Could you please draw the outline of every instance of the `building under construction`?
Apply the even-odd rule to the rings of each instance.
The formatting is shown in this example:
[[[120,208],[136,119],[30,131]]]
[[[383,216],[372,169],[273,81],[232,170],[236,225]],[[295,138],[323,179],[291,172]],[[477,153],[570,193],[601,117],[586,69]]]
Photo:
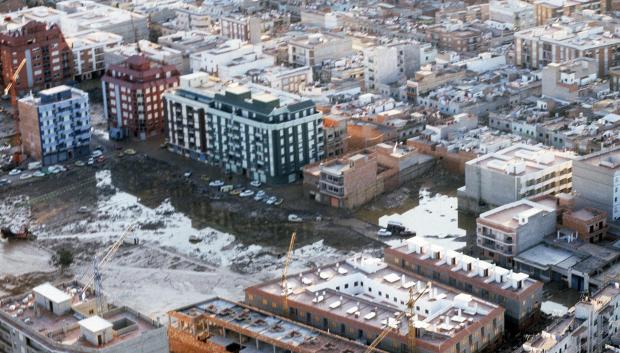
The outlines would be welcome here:
[[[369,258],[359,255],[345,261],[325,266],[247,288],[245,294],[247,303],[257,308],[290,318],[295,321],[369,345],[376,344],[377,337],[383,336],[376,347],[392,353],[458,353],[462,352],[473,353],[494,347],[501,339],[504,329],[504,308],[440,284],[430,282],[425,278],[376,258]]]
[[[214,298],[169,312],[169,324],[168,331],[170,342],[170,349],[172,353],[214,353],[237,352],[282,352],[305,353],[363,353],[368,349],[365,345],[285,319],[252,307],[220,298]]]

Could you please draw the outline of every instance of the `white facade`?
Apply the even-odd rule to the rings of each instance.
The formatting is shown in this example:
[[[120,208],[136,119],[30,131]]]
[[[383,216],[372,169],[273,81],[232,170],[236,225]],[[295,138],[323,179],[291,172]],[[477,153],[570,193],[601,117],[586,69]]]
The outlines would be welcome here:
[[[376,90],[378,84],[387,84],[395,82],[400,78],[401,74],[398,63],[398,49],[394,47],[378,46],[364,50],[364,78],[366,90],[371,91]]]

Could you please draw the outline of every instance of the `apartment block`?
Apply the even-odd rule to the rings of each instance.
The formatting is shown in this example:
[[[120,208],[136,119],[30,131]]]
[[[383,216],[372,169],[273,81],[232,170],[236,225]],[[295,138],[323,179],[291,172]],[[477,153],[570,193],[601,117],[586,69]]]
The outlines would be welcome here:
[[[483,33],[478,29],[467,25],[461,21],[451,21],[448,22],[432,25],[424,30],[425,40],[435,46],[440,50],[447,50],[454,51],[460,54],[473,53],[477,53],[489,50],[489,39],[483,40]]]
[[[36,160],[41,161],[43,165],[51,165],[69,160],[76,157],[88,156],[90,152],[91,122],[89,108],[89,98],[87,93],[78,89],[65,86],[59,86],[40,91],[38,96],[28,95],[18,101],[19,121],[19,128],[22,140],[22,146],[24,153]]]
[[[261,42],[261,22],[260,18],[249,16],[224,16],[219,19],[220,29],[220,35],[226,38],[232,39],[236,39],[253,44],[257,44]]]
[[[598,68],[597,73],[599,77],[605,77],[611,67],[620,65],[620,38],[606,26],[611,24],[601,21],[583,19],[579,20],[571,18],[567,18],[553,24],[525,29],[514,34],[515,48],[515,65],[535,69],[540,69],[551,63],[559,63],[582,57],[594,58]]]
[[[491,0],[489,3],[489,19],[496,22],[511,24],[514,30],[526,29],[535,26],[536,22],[534,14],[534,5],[525,1],[519,0]]]
[[[387,263],[380,259],[359,255],[341,262],[326,265],[286,277],[283,288],[280,280],[269,281],[245,289],[245,301],[252,306],[337,335],[369,344],[389,325],[397,329],[380,342],[378,348],[393,353],[410,352],[406,320],[414,320],[416,331],[416,350],[423,352],[479,352],[485,349],[491,349],[499,341],[504,329],[504,308],[453,289]],[[411,294],[419,297],[413,309],[413,318],[402,318],[395,313],[405,312]],[[288,293],[285,306],[284,293]]]
[[[174,65],[166,65],[158,66],[152,65],[144,55],[137,55],[129,58],[121,64],[109,66],[102,79],[103,103],[104,112],[108,123],[110,138],[115,139],[123,139],[129,137],[144,139],[150,136],[164,132],[164,104],[161,96],[165,90],[177,86],[180,74]]]
[[[614,222],[620,219],[620,147],[611,147],[576,159],[573,163],[573,187],[577,196],[577,205],[580,207],[593,207],[606,212],[608,216],[608,221]]]
[[[467,162],[465,166],[465,186],[458,190],[459,209],[473,211],[484,209],[488,209],[516,201],[526,197],[564,192],[570,192],[572,187],[572,172],[573,154],[531,145],[519,143],[493,153],[489,153]]]
[[[563,16],[570,16],[580,11],[587,10],[600,11],[603,4],[606,3],[606,0],[580,0],[576,1],[568,0],[537,0],[533,2],[534,4],[534,16],[535,14],[536,25],[543,25]]]
[[[106,353],[139,351],[151,353],[169,353],[166,327],[128,307],[122,306],[111,308],[106,305],[102,313],[96,310],[96,299],[90,290],[81,295],[83,284],[72,282],[55,286],[49,283],[45,283],[24,294],[3,298],[0,310],[0,351],[9,353],[28,352],[54,353],[58,352],[77,353]]]
[[[608,230],[607,217],[607,213],[603,211],[593,208],[583,208],[577,210],[564,212],[562,215],[562,226],[572,229],[576,231],[580,239],[590,243],[599,242],[605,238]]]
[[[598,65],[595,59],[583,57],[560,63],[550,63],[542,69],[542,91],[543,97],[547,97],[565,103],[570,103],[585,100],[589,98],[597,98],[600,94],[609,92],[610,87],[609,82],[598,79]]]
[[[92,30],[74,34],[66,39],[68,45],[71,49],[73,53],[74,73],[77,80],[86,80],[94,77],[98,77],[104,73],[105,67],[104,53],[106,48],[114,47],[122,44],[123,40],[122,36],[112,33]]]
[[[555,232],[557,225],[557,215],[555,206],[523,199],[518,201],[504,205],[483,213],[477,219],[476,239],[477,246],[483,250],[483,255],[493,259],[498,265],[513,268],[513,258],[528,249],[542,242],[544,237]]]
[[[345,153],[348,149],[348,139],[349,139],[347,126],[348,124],[348,118],[341,116],[324,116],[324,149],[325,151],[324,158],[331,158],[339,156]]]
[[[181,31],[168,35],[159,37],[157,43],[164,47],[170,48],[181,52],[183,57],[183,63],[179,68],[182,74],[186,74],[191,73],[190,60],[190,55],[196,53],[215,48],[216,47],[225,41],[225,39],[207,32],[199,31],[193,30],[195,31]]]
[[[104,53],[104,57],[105,67],[121,64],[131,57],[137,55],[145,56],[154,66],[162,66],[171,65],[176,67],[180,72],[185,69],[185,62],[181,51],[154,43],[147,40],[141,40],[136,43],[120,45],[105,48]]]
[[[3,86],[7,85],[21,62],[25,59],[26,63],[21,74],[16,82],[15,87],[18,94],[27,93],[30,89],[35,91],[60,85],[74,78],[73,54],[57,24],[47,25],[41,22],[31,21],[16,29],[0,34],[0,65],[2,69],[2,78]]]
[[[230,80],[237,77],[244,77],[249,70],[261,70],[269,68],[273,66],[275,62],[274,57],[263,53],[260,45],[254,45],[245,43],[238,39],[234,39],[221,44],[211,49],[196,53],[190,55],[190,65],[192,72],[204,71],[223,80]]]
[[[238,345],[259,351],[267,351],[301,353],[321,353],[325,352],[342,353],[363,353],[367,350],[367,346],[357,342],[275,315],[248,305],[216,297],[168,312],[169,322],[168,330],[170,339],[171,353],[201,352],[220,353],[230,352],[230,348]],[[279,333],[274,338],[274,331]]]
[[[326,33],[316,33],[298,37],[288,41],[288,60],[289,64],[299,66],[320,66],[327,61],[335,60],[349,56],[353,54],[352,44],[352,40],[348,37],[336,34]]]
[[[304,188],[309,197],[317,201],[338,208],[356,208],[368,202],[384,192],[388,192],[428,170],[433,164],[433,158],[418,152],[415,148],[399,145],[389,145],[381,142],[375,146],[339,157],[324,161],[318,164],[310,165],[304,168]]]
[[[316,110],[314,102],[306,99],[264,86],[249,84],[244,86],[211,81],[205,72],[182,76],[180,88],[165,94],[168,138],[174,151],[187,157],[218,166],[229,172],[245,175],[254,180],[272,183],[288,183],[299,180],[302,166],[322,160],[324,153],[323,117],[321,113]]]
[[[312,68],[306,66],[294,68],[290,68],[281,66],[273,66],[262,71],[258,76],[258,80],[262,83],[274,88],[288,92],[299,94],[307,88],[312,86],[314,81]]]
[[[519,328],[524,328],[538,318],[542,297],[543,283],[531,278],[526,274],[513,271],[466,255],[456,251],[446,249],[441,246],[429,243],[421,238],[415,237],[407,240],[406,244],[385,248],[384,253],[386,263],[392,264],[404,269],[451,287],[501,306],[505,309],[506,323]]]
[[[617,318],[620,313],[620,308],[618,304],[620,300],[620,286],[616,283],[610,283],[591,295],[586,295],[563,316],[557,319],[541,332],[528,339],[519,350],[514,352],[549,353],[593,353],[614,352],[608,344],[612,344],[612,337],[618,334],[619,324]]]

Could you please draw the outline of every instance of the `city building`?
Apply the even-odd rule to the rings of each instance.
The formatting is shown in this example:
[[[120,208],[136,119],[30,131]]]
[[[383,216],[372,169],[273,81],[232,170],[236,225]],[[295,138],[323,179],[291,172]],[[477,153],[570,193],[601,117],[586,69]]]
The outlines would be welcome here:
[[[114,33],[97,31],[92,30],[74,34],[67,38],[66,42],[73,52],[74,72],[76,79],[81,80],[93,79],[93,77],[98,77],[104,73],[105,69],[104,50],[108,48],[121,45],[123,41],[122,37]]]
[[[0,34],[0,65],[2,69],[2,78],[3,86],[7,86],[13,76],[15,71],[23,60],[27,61],[15,84],[15,89],[19,95],[26,93],[30,90],[36,91],[60,85],[74,78],[73,54],[57,24],[47,25],[41,22],[31,21],[18,28]]]
[[[506,323],[522,329],[538,319],[538,315],[542,301],[542,295],[543,283],[530,278],[527,274],[519,273],[466,255],[456,251],[446,249],[442,246],[431,244],[421,238],[416,237],[406,240],[406,244],[385,248],[384,253],[386,263],[392,264],[404,269],[475,296],[502,306],[506,311]],[[518,282],[516,287],[509,285],[514,281]]]
[[[290,183],[299,179],[303,165],[320,161],[324,155],[323,147],[324,143],[322,114],[316,110],[314,102],[288,93],[263,86],[250,84],[244,86],[237,84],[224,84],[210,80],[207,73],[196,73],[182,76],[180,87],[165,94],[168,139],[174,151],[187,157],[218,166],[229,172],[245,175],[254,180],[272,183]]]
[[[390,145],[381,143],[361,151],[355,152],[308,166],[304,168],[304,185],[305,191],[313,200],[338,208],[356,208],[366,203],[385,192],[391,191],[408,181],[430,169],[433,164],[433,158],[419,152],[413,148],[401,145]]]
[[[502,266],[513,268],[513,258],[528,249],[542,242],[544,237],[555,232],[557,225],[557,214],[555,205],[548,205],[526,199],[521,199],[480,214],[477,220],[477,246],[483,250],[483,254]]]
[[[145,40],[141,40],[135,43],[105,48],[104,55],[105,67],[109,67],[113,65],[121,64],[131,57],[137,55],[145,56],[153,65],[158,66],[173,65],[180,71],[184,69],[185,62],[181,51],[167,47]]]
[[[559,63],[582,57],[594,58],[598,68],[598,76],[602,78],[607,75],[609,68],[620,65],[620,38],[611,29],[604,27],[608,24],[604,21],[598,21],[583,19],[566,18],[548,25],[524,29],[514,34],[515,52],[515,65],[535,69],[540,69],[551,63]]]
[[[541,332],[529,338],[517,352],[544,353],[558,352],[571,353],[586,352],[584,353],[615,352],[611,349],[612,338],[618,334],[619,322],[616,318],[620,313],[618,302],[620,301],[620,288],[617,283],[610,283],[591,295],[586,295],[563,316],[556,319]]]
[[[530,28],[536,25],[536,20],[534,14],[534,5],[525,1],[519,0],[491,0],[489,3],[489,19],[496,22],[511,24],[513,29],[517,30]]]
[[[18,101],[19,121],[19,130],[21,135],[23,152],[35,160],[41,161],[43,165],[51,165],[69,160],[73,158],[86,156],[90,154],[91,123],[89,107],[89,98],[87,93],[75,88],[64,86],[58,86],[53,88],[40,91],[37,97],[28,95]]]
[[[348,150],[348,139],[349,139],[347,126],[349,121],[346,117],[329,115],[324,117],[324,141],[325,143],[324,148],[325,152],[324,157],[328,159],[342,155]]]
[[[613,223],[620,219],[620,147],[611,147],[576,159],[573,163],[573,188],[577,196],[577,207],[593,207],[601,210],[607,213],[610,224],[613,228]]]
[[[325,32],[319,33],[309,34],[305,36],[295,38],[288,41],[288,61],[291,65],[316,67],[321,66],[324,62],[343,58],[353,54],[352,44],[352,40],[345,36]]]
[[[446,50],[453,51],[460,54],[475,53],[489,50],[489,39],[483,40],[483,32],[476,28],[466,25],[463,21],[457,20],[432,25],[425,29],[425,40],[435,46],[440,50]]]
[[[562,226],[576,231],[579,238],[587,242],[593,243],[602,241],[606,236],[608,228],[607,219],[607,213],[603,211],[593,208],[583,208],[577,210],[564,212],[562,215]]]
[[[123,139],[129,137],[144,139],[150,136],[164,132],[164,108],[162,96],[165,90],[177,86],[180,74],[174,65],[164,65],[160,66],[152,65],[146,57],[141,55],[129,57],[123,64],[112,65],[107,69],[102,79],[103,103],[104,113],[108,123],[110,138],[115,139]]]
[[[142,15],[125,10],[121,8],[106,5],[99,2],[87,0],[64,0],[56,3],[56,8],[67,13],[62,18],[60,25],[63,32],[68,35],[85,31],[94,30],[113,33],[122,36],[125,43],[133,43],[149,37],[148,18]]]
[[[473,353],[492,348],[499,340],[504,331],[504,308],[437,283],[389,264],[380,259],[359,255],[341,262],[325,265],[285,277],[283,290],[281,279],[265,282],[245,289],[245,301],[250,305],[335,334],[369,344],[389,325],[397,330],[377,344],[379,348],[392,353],[410,352],[407,320],[413,319],[416,330],[416,350],[424,352],[461,352],[465,350]],[[406,312],[410,296],[420,296],[415,303],[412,318],[404,318],[398,314]],[[506,285],[517,286],[519,281],[513,279]]]
[[[299,94],[308,87],[312,86],[314,81],[312,68],[305,66],[293,68],[278,66],[273,66],[262,71],[258,76],[258,81],[270,87],[292,93]]]
[[[165,47],[177,50],[181,52],[183,57],[183,64],[179,68],[182,74],[186,74],[191,73],[190,60],[190,55],[196,53],[217,47],[225,41],[224,39],[208,32],[199,31],[193,30],[195,31],[181,31],[168,35],[159,37],[157,43]]]
[[[106,305],[102,312],[97,312],[96,299],[90,290],[81,295],[83,284],[72,282],[57,286],[47,283],[37,286],[27,293],[4,298],[0,307],[0,352],[35,352],[50,353],[61,352],[74,353],[123,352],[140,351],[154,353],[169,353],[169,346],[165,326],[125,306],[110,308]]]
[[[170,346],[171,353],[201,352],[223,353],[228,352],[231,347],[242,346],[259,351],[285,351],[295,353],[321,353],[325,352],[344,353],[365,353],[368,347],[357,342],[272,314],[247,305],[216,297],[211,299],[174,310],[168,313],[169,320]]]
[[[233,78],[245,76],[250,70],[261,70],[269,68],[273,66],[275,62],[274,57],[263,53],[260,45],[254,45],[245,43],[238,39],[234,39],[226,42],[211,49],[196,53],[190,55],[190,65],[192,72],[204,71],[225,81]]]
[[[580,11],[587,10],[595,10],[593,11],[606,10],[600,6],[605,4],[607,0],[579,0],[575,1],[571,0],[537,0],[533,2],[535,15],[536,25],[544,25],[555,19],[565,16],[570,16]]]
[[[370,48],[364,50],[364,81],[366,90],[371,91],[377,91],[377,84],[392,84],[405,76],[399,67],[398,48],[394,47],[378,46]]]
[[[569,103],[586,100],[588,98],[597,98],[603,93],[608,93],[610,89],[609,82],[598,79],[598,67],[597,63],[593,58],[582,57],[561,63],[550,63],[542,69],[542,96],[554,99],[564,103]]]
[[[261,19],[253,16],[224,16],[219,19],[220,29],[220,35],[229,39],[238,39],[245,42],[249,42],[251,44],[258,44],[261,40]]]
[[[518,143],[493,153],[488,153],[466,163],[465,170],[465,186],[458,190],[459,209],[477,212],[483,209],[488,209],[520,200],[527,197],[571,191],[572,183],[572,164],[574,156],[572,154],[522,143]]]

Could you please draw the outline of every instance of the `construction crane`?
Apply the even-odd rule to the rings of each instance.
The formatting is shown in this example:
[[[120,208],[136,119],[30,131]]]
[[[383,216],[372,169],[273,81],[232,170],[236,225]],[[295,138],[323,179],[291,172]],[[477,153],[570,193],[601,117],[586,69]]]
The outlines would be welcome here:
[[[88,289],[94,285],[95,296],[96,300],[96,312],[101,314],[104,310],[103,296],[102,292],[101,275],[100,270],[109,263],[127,237],[135,231],[135,224],[131,224],[128,228],[111,246],[104,250],[100,260],[96,254],[93,260],[92,270],[82,275],[83,287],[81,291],[82,295],[84,295]]]
[[[281,287],[284,292],[284,296],[283,311],[285,316],[288,316],[288,296],[289,292],[288,288],[287,277],[288,268],[292,257],[294,245],[296,240],[296,232],[293,232],[291,236],[290,242],[289,246],[284,265],[283,271],[281,277]]]
[[[368,347],[364,353],[373,353],[378,345],[382,342],[385,337],[393,331],[398,329],[403,318],[406,317],[408,330],[407,335],[409,343],[410,352],[415,353],[416,335],[414,318],[415,314],[414,310],[416,301],[432,286],[429,281],[424,289],[414,297],[413,286],[409,287],[409,299],[407,303],[407,311],[404,311],[397,316],[395,320],[397,326],[395,327],[390,325],[390,318],[387,319],[386,323],[386,327],[372,343]]]
[[[10,93],[11,104],[13,111],[13,118],[15,125],[15,134],[14,145],[18,149],[14,151],[13,158],[14,163],[19,164],[21,155],[21,138],[19,128],[19,119],[17,107],[17,96],[16,85],[19,78],[20,73],[23,69],[28,61],[24,58],[18,66],[16,70],[14,71],[13,76],[9,78],[9,82],[4,91],[4,97]]]

